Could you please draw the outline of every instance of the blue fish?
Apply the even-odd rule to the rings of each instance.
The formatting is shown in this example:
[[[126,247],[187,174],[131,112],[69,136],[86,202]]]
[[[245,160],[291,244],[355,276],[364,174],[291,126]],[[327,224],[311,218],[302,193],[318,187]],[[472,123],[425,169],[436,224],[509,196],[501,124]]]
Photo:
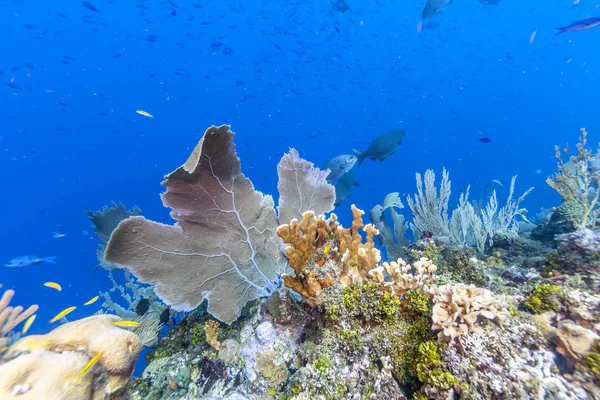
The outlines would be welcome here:
[[[43,262],[54,264],[56,263],[56,256],[44,257],[40,257],[32,255],[24,256],[14,258],[9,261],[5,266],[10,267],[24,267],[39,264]]]
[[[337,207],[345,200],[350,196],[350,193],[354,187],[360,186],[360,184],[355,181],[355,175],[351,170],[343,175],[335,186],[335,201],[334,206]]]
[[[357,161],[357,157],[354,155],[350,155],[346,154],[337,156],[329,160],[321,169],[324,170],[328,169],[331,171],[327,177],[327,183],[333,183],[344,174],[351,170]]]
[[[578,32],[588,30],[600,26],[600,17],[593,17],[574,22],[566,27],[561,27],[557,28],[556,33],[559,34],[566,32]]]

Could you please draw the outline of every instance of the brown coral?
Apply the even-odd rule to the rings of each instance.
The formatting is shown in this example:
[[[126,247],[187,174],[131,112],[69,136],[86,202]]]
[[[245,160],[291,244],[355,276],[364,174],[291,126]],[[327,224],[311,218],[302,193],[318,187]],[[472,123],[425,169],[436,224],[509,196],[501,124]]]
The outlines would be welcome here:
[[[574,363],[582,358],[593,349],[595,343],[600,337],[592,331],[584,327],[580,326],[569,320],[562,320],[557,329],[556,342],[558,352],[565,356],[569,361]]]
[[[205,325],[205,331],[206,341],[210,346],[216,350],[220,350],[222,348],[222,344],[218,339],[218,334],[217,330],[219,326],[218,322],[214,320],[209,320]]]
[[[353,220],[351,228],[343,228],[337,221],[337,217],[333,213],[328,220],[322,215],[315,217],[314,212],[309,211],[304,213],[300,223],[295,219],[288,224],[279,226],[276,233],[288,244],[286,250],[289,262],[295,272],[295,276],[283,275],[284,284],[289,288],[300,294],[310,306],[318,304],[323,290],[338,281],[345,286],[361,282],[367,278],[370,271],[375,268],[380,260],[380,251],[375,248],[373,239],[379,232],[370,224],[365,226],[361,216],[365,213],[352,205]],[[366,240],[363,244],[363,238],[359,231],[362,227],[366,234]]]

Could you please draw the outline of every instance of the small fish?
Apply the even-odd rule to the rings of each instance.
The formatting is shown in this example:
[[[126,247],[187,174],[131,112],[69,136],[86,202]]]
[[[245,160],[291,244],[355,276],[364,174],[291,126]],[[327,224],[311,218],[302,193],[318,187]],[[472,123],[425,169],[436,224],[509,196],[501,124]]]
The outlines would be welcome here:
[[[81,1],[81,4],[86,8],[92,11],[99,12],[99,10],[92,4],[86,1]]]
[[[491,142],[491,138],[487,137],[481,137],[483,138],[478,138],[478,141],[481,143],[489,143]]]
[[[150,304],[149,300],[147,299],[141,299],[138,303],[135,308],[136,313],[140,316],[142,316],[148,311]]]
[[[441,14],[443,9],[448,5],[452,3],[452,0],[428,0],[422,12],[422,18],[425,19]]]
[[[357,157],[354,155],[343,154],[335,157],[331,159],[321,168],[322,170],[329,169],[330,172],[326,179],[328,183],[333,183],[344,174],[353,168],[357,161]]]
[[[593,17],[574,22],[566,27],[560,27],[556,29],[556,34],[561,34],[567,32],[579,32],[591,29],[600,26],[600,17]]]
[[[348,198],[353,187],[360,186],[355,180],[355,175],[351,170],[341,177],[335,186],[335,201],[334,206],[336,207],[340,205],[344,200]]]
[[[501,186],[504,186],[504,182],[502,180],[496,179],[494,179],[489,182],[494,183],[495,183]]]
[[[33,314],[27,319],[22,329],[22,335],[25,335],[33,323],[36,317],[36,314]]]
[[[23,256],[14,258],[9,261],[5,266],[10,267],[24,267],[39,264],[43,262],[54,264],[56,263],[56,256],[45,257],[41,257],[30,255],[28,256]]]
[[[60,238],[65,237],[66,235],[66,234],[56,231],[54,231],[53,234],[53,238],[57,239]]]
[[[103,353],[101,352],[100,351],[97,355],[92,358],[80,372],[80,375],[84,375],[92,366],[96,364]]]
[[[154,118],[153,115],[145,111],[141,110],[136,110],[136,114],[137,113],[144,116],[151,118]]]
[[[44,286],[51,288],[53,288],[59,291],[62,291],[62,289],[61,285],[55,282],[46,282],[45,281]]]
[[[136,327],[140,326],[140,323],[136,321],[124,320],[119,321],[113,322],[114,325],[121,327]]]
[[[65,309],[60,312],[54,317],[50,320],[50,323],[54,323],[55,322],[67,315],[73,311],[77,308],[76,306],[72,306]]]
[[[85,303],[84,302],[84,306],[90,305],[96,302],[99,298],[99,296],[96,296],[94,297]]]
[[[401,144],[405,135],[405,131],[399,130],[392,130],[374,140],[370,145],[366,151],[360,151],[353,149],[353,153],[357,156],[359,167],[366,158],[374,160],[384,161],[388,156],[393,155],[398,146]]]
[[[328,243],[324,249],[323,252],[323,254],[327,255],[329,252],[331,248],[331,243]]]

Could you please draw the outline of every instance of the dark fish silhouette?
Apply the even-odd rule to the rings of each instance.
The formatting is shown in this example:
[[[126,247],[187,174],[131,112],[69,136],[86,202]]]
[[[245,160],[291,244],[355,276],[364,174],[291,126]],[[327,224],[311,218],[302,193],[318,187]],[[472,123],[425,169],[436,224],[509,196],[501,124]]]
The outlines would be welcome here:
[[[384,161],[388,156],[392,155],[397,148],[401,144],[406,132],[399,130],[392,130],[374,140],[366,151],[360,151],[353,149],[353,151],[358,159],[359,167],[365,159],[370,158],[374,160]]]
[[[140,316],[142,316],[148,311],[150,304],[149,300],[147,299],[141,299],[138,303],[135,308],[136,313]]]
[[[169,322],[170,312],[168,308],[161,313],[159,319],[161,323],[166,324]]]
[[[351,170],[343,175],[335,186],[335,201],[334,206],[337,207],[345,200],[349,197],[353,187],[360,186],[355,180],[355,175]]]
[[[593,17],[574,22],[566,27],[561,27],[557,28],[556,33],[559,34],[566,32],[578,32],[588,30],[600,26],[600,17]]]
[[[481,137],[483,138],[478,138],[478,141],[482,143],[490,143],[491,141],[491,139],[487,137]]]
[[[441,14],[443,8],[452,3],[452,0],[428,0],[423,10],[422,14],[422,18],[425,19]]]
[[[94,5],[86,1],[81,1],[81,4],[88,9],[92,11],[99,12],[100,12]]]

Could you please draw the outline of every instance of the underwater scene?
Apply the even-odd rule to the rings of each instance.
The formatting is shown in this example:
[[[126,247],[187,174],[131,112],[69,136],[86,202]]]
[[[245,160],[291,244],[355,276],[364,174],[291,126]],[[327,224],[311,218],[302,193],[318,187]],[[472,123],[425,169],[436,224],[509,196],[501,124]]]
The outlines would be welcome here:
[[[511,0],[116,0],[62,1],[0,0],[0,28],[3,51],[0,60],[0,168],[3,178],[0,259],[0,400],[165,400],[170,399],[275,400],[396,399],[401,400],[600,399],[600,0],[515,1]]]

